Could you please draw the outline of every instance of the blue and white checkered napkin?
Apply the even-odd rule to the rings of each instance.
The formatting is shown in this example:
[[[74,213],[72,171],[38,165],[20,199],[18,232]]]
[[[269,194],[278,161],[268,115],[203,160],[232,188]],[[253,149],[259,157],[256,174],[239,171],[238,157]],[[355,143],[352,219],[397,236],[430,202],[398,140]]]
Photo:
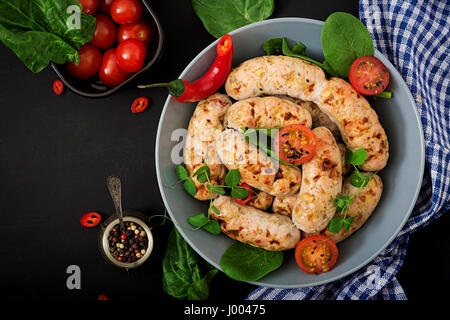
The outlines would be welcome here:
[[[450,209],[450,146],[449,57],[450,4],[445,0],[361,0],[359,9],[362,22],[366,25],[375,42],[376,48],[386,56],[403,76],[416,102],[423,126],[426,146],[426,163],[422,188],[417,202],[411,216],[398,236],[383,252],[364,268],[340,280],[325,285],[291,290],[260,287],[250,294],[247,299],[287,300],[310,299],[406,299],[406,295],[395,276],[403,263],[410,234],[431,222]],[[382,279],[373,285],[374,270]]]

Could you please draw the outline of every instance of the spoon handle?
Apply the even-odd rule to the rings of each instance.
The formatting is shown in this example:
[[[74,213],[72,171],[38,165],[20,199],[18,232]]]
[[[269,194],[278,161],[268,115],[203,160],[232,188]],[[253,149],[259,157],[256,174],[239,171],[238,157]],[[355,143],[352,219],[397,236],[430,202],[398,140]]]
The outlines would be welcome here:
[[[118,214],[121,231],[124,232],[123,213],[122,214],[121,192],[121,181],[119,177],[112,175],[114,176],[109,176],[107,179],[107,185],[112,199],[115,207],[116,213]]]

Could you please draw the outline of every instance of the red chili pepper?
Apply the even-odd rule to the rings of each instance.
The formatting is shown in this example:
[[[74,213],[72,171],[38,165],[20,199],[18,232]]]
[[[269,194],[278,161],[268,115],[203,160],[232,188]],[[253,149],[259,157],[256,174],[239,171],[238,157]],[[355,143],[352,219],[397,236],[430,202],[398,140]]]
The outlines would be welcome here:
[[[149,103],[149,98],[147,97],[139,97],[133,101],[131,108],[132,113],[139,113],[145,111]]]
[[[236,202],[241,205],[244,205],[251,201],[251,200],[253,196],[253,190],[251,186],[244,182],[240,184],[239,185],[237,188],[242,187],[240,188],[245,188],[249,193],[248,197],[244,198],[245,199],[235,198],[235,200]]]
[[[217,57],[207,72],[200,78],[192,82],[180,79],[175,80],[168,83],[161,83],[139,86],[139,88],[160,87],[167,87],[170,93],[177,102],[195,102],[206,98],[216,92],[225,82],[231,69],[233,53],[233,45],[231,36],[226,33],[219,41],[217,45]]]
[[[60,95],[62,94],[64,87],[64,86],[61,80],[55,80],[53,83],[53,90],[55,94]]]
[[[101,220],[101,217],[99,213],[95,212],[91,212],[84,214],[80,220],[80,222],[83,227],[90,228],[95,226],[99,224]]]

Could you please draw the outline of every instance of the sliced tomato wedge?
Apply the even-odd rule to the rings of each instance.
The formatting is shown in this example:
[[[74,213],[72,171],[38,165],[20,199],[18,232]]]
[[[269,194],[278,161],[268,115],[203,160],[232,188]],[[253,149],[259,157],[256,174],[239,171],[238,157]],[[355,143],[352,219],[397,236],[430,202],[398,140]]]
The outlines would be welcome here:
[[[288,164],[299,165],[311,160],[314,155],[316,147],[316,137],[312,130],[305,126],[298,124],[292,124],[281,128],[275,139],[274,147],[280,159]]]
[[[133,101],[131,108],[132,113],[139,113],[145,111],[148,106],[149,102],[149,98],[147,97],[139,97]]]
[[[240,184],[239,184],[237,188],[239,188],[239,187],[247,189],[247,190],[249,193],[248,197],[244,198],[245,199],[235,198],[235,200],[236,202],[241,205],[244,205],[250,202],[253,196],[253,190],[251,186],[244,182]]]
[[[350,82],[357,92],[364,95],[375,95],[385,90],[389,83],[389,72],[386,66],[378,59],[373,56],[364,56],[355,60],[350,68],[349,77]]]
[[[316,236],[311,236],[299,241],[295,249],[295,258],[298,265],[305,272],[313,274],[319,274],[331,270],[337,261],[338,251],[336,244],[332,239],[322,235],[314,235]]]
[[[84,214],[80,220],[81,225],[84,227],[89,228],[94,227],[99,224],[101,220],[101,216],[99,213],[95,212],[91,212]]]

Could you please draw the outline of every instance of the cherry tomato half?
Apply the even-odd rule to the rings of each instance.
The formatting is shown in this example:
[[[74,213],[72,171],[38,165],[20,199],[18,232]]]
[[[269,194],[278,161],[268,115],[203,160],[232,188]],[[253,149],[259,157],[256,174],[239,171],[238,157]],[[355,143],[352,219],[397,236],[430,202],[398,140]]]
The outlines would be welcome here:
[[[80,220],[80,222],[83,227],[90,228],[95,226],[99,224],[101,220],[101,217],[99,213],[95,212],[91,212],[84,214]]]
[[[144,20],[140,20],[139,22],[121,25],[119,26],[117,34],[117,40],[119,44],[128,39],[134,39],[139,40],[143,42],[148,46],[149,46],[153,38],[152,26]]]
[[[92,44],[101,49],[107,49],[113,46],[116,41],[116,35],[117,31],[114,22],[108,17],[102,14],[98,14],[95,16],[96,20],[96,27],[91,43]]]
[[[63,91],[64,87],[64,86],[61,80],[55,80],[53,83],[53,90],[56,95],[61,95]]]
[[[244,182],[240,184],[235,188],[239,188],[239,187],[247,189],[247,190],[249,193],[248,197],[244,198],[245,199],[235,198],[235,200],[236,202],[241,205],[244,205],[250,202],[253,196],[253,190],[251,186]]]
[[[335,242],[331,239],[323,235],[314,235],[306,238],[298,242],[295,249],[295,258],[298,265],[302,270],[308,273],[314,273],[318,274],[329,271],[336,263],[338,255],[338,250]]]
[[[75,64],[74,62],[70,62],[66,63],[66,68],[69,73],[74,77],[81,80],[85,80],[90,78],[96,74],[100,67],[102,61],[102,57],[100,52],[98,48],[90,44],[84,44],[80,49],[78,53],[79,57],[79,64]]]
[[[149,102],[149,98],[147,97],[140,97],[136,99],[132,102],[131,109],[132,113],[139,113],[144,111],[147,109]]]
[[[389,83],[389,72],[386,66],[378,59],[372,56],[364,56],[355,60],[350,68],[349,79],[356,91],[364,95],[375,95],[385,90]]]
[[[94,15],[96,12],[99,6],[99,0],[78,0],[82,5],[82,12],[87,14]]]
[[[111,6],[111,16],[114,21],[119,24],[123,24],[132,23],[139,21],[142,16],[142,6],[139,0],[114,0]]]
[[[100,12],[109,16],[110,16],[111,12],[111,8],[112,2],[115,0],[99,0],[99,10]]]
[[[145,60],[147,53],[147,49],[146,45],[142,42],[138,40],[134,39],[129,39],[124,41],[117,47],[116,51],[116,55],[117,61],[121,69],[127,72],[132,73],[139,71],[144,66]]]
[[[101,66],[99,72],[99,77],[102,82],[107,86],[111,87],[116,86],[120,84],[125,81],[129,77],[128,73],[121,69],[118,64],[116,57],[116,49],[113,48],[108,50],[104,53]]]
[[[311,160],[314,155],[316,147],[316,137],[312,130],[305,126],[298,124],[293,124],[282,127],[275,138],[274,147],[280,159],[288,164],[299,165]]]

